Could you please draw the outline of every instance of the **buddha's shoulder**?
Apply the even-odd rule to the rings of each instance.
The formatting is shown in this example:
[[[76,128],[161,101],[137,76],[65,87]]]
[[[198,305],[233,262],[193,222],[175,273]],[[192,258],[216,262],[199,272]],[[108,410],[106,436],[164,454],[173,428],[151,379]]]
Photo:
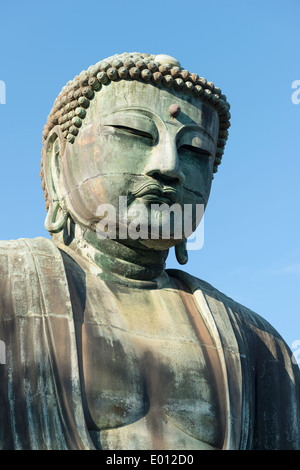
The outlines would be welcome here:
[[[28,256],[45,256],[56,257],[59,253],[58,249],[52,240],[42,237],[30,239],[22,238],[14,240],[0,240],[0,265],[4,259],[9,257],[12,258],[16,257],[21,258]]]
[[[280,334],[276,330],[264,317],[225,294],[207,282],[180,270],[173,269],[167,271],[171,276],[181,280],[195,295],[196,291],[201,291],[211,311],[219,316],[229,316],[232,322],[236,322],[237,321],[245,327],[249,327],[271,334],[276,337],[282,339]]]

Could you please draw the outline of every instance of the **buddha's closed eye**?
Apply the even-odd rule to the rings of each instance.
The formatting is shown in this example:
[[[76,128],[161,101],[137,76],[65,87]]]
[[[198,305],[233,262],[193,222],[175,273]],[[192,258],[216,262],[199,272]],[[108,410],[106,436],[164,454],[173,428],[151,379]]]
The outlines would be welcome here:
[[[148,145],[152,145],[157,142],[158,133],[157,128],[153,120],[143,114],[140,114],[136,112],[116,112],[109,115],[103,117],[102,125],[106,127],[113,129],[118,136],[125,136],[134,137],[140,140]]]
[[[153,143],[154,141],[154,139],[152,135],[147,132],[137,128],[129,127],[122,125],[117,125],[113,124],[115,125],[110,126],[126,134],[134,135],[135,136],[144,138],[149,140],[149,143]]]
[[[212,154],[208,151],[204,149],[190,145],[186,144],[179,146],[179,151],[186,151],[191,152],[200,156],[204,158],[209,158],[211,155]]]

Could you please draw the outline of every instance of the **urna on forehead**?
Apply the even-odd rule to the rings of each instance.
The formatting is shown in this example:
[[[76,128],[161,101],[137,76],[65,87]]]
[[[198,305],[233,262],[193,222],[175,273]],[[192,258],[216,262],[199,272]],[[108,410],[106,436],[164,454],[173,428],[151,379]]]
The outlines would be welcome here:
[[[103,60],[83,71],[66,85],[58,96],[50,113],[43,133],[43,141],[46,141],[51,131],[55,126],[59,125],[64,139],[70,143],[74,143],[91,102],[98,93],[112,82],[123,80],[134,80],[174,92],[181,96],[192,95],[202,101],[206,102],[217,111],[219,118],[219,131],[216,154],[214,165],[214,172],[216,172],[221,161],[228,135],[228,129],[230,125],[230,106],[221,90],[212,83],[201,77],[184,69],[176,59],[167,55],[154,55],[138,53],[125,53],[118,55],[118,54]]]

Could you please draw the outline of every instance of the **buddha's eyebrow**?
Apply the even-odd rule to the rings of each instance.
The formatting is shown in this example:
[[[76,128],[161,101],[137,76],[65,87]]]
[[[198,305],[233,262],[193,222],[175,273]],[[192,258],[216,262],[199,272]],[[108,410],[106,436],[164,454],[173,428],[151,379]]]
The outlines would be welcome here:
[[[139,120],[140,124],[144,123],[144,124],[152,127],[156,127],[153,117],[150,112],[147,112],[146,110],[134,108],[124,108],[122,109],[116,109],[102,116],[102,121],[124,120],[128,121],[127,120],[131,118]]]
[[[158,131],[155,123],[153,119],[149,116],[142,112],[137,112],[137,110],[130,108],[129,110],[128,108],[124,110],[117,110],[103,116],[102,117],[102,126],[113,126],[125,129],[133,129],[141,131],[145,130],[147,134],[151,136],[153,141],[157,140]]]
[[[214,139],[210,133],[205,128],[198,124],[194,124],[193,123],[182,126],[177,133],[177,137],[186,132],[193,131],[203,135],[203,134],[207,137],[214,143],[215,143]]]
[[[129,107],[126,107],[122,108],[117,108],[113,109],[109,112],[103,115],[103,117],[110,117],[114,115],[124,114],[129,115],[127,114],[136,115],[141,117],[145,117],[149,119],[153,119],[153,115],[150,111],[145,108]]]

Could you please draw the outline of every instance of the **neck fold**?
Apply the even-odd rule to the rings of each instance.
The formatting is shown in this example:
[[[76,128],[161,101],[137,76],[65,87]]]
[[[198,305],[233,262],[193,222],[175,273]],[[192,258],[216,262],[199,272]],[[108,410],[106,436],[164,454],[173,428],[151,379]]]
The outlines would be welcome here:
[[[93,265],[92,269],[95,273],[95,267],[99,277],[104,280],[110,282],[116,282],[130,287],[145,288],[160,288],[168,282],[168,276],[165,271],[165,262],[168,255],[168,250],[158,251],[134,244],[130,245],[123,241],[108,239],[100,240],[95,232],[89,229],[82,230],[77,226],[75,231],[75,235],[71,242],[66,245],[60,238],[55,237],[54,241],[65,251],[67,251],[72,257],[72,253],[83,258],[88,265],[91,261]]]

